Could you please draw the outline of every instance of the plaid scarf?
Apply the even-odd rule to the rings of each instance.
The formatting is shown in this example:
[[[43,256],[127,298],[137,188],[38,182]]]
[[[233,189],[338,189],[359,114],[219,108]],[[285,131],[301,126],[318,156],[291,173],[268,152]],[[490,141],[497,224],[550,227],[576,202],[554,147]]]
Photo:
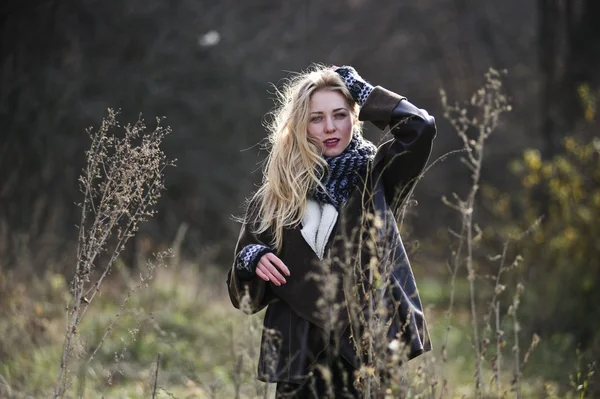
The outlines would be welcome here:
[[[358,182],[360,178],[364,176],[369,162],[373,160],[377,149],[376,146],[359,135],[354,134],[348,146],[340,155],[333,157],[324,157],[329,167],[321,180],[325,190],[318,186],[312,193],[312,197],[319,202],[332,204],[337,210],[345,203],[354,187]]]

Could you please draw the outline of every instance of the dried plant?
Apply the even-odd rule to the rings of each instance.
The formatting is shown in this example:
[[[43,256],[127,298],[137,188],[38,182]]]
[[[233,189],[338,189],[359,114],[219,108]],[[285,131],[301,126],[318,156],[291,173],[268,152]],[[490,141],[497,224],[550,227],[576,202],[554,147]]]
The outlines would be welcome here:
[[[164,169],[175,164],[167,158],[161,147],[164,139],[171,131],[169,127],[162,127],[158,117],[156,128],[150,133],[141,117],[135,124],[124,126],[124,136],[118,137],[111,132],[120,126],[117,120],[117,112],[109,109],[98,130],[87,129],[92,143],[86,154],[87,165],[79,179],[80,189],[84,197],[81,205],[81,220],[79,230],[76,270],[70,287],[73,303],[67,306],[67,327],[58,375],[53,394],[54,399],[63,396],[68,385],[69,360],[74,354],[74,343],[78,341],[79,326],[114,263],[130,238],[134,236],[141,223],[155,214],[154,208],[164,188]]]
[[[462,221],[460,232],[451,231],[452,235],[457,238],[457,244],[453,252],[453,257],[451,262],[452,288],[451,300],[447,314],[447,323],[449,327],[454,297],[454,283],[460,266],[464,264],[467,268],[470,296],[471,317],[476,366],[476,390],[478,397],[483,389],[482,364],[482,350],[480,338],[476,300],[476,290],[475,286],[476,274],[473,258],[473,246],[481,239],[482,231],[474,221],[474,210],[479,189],[485,144],[487,140],[497,127],[500,115],[512,109],[502,91],[501,72],[491,69],[485,74],[486,79],[485,85],[472,96],[469,106],[480,111],[480,115],[472,116],[468,113],[468,108],[457,104],[449,104],[445,91],[441,91],[442,104],[445,110],[445,115],[463,142],[463,147],[466,151],[466,157],[462,157],[461,162],[471,171],[471,188],[464,199],[454,192],[452,200],[443,197],[444,203],[459,213]],[[477,132],[476,138],[471,138],[468,133],[472,130]],[[442,350],[445,351],[446,342]]]

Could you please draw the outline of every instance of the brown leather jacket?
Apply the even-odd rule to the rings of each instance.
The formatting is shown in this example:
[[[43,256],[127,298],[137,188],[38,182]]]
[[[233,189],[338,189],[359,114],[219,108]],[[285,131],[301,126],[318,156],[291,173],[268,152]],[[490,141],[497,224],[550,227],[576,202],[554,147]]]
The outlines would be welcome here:
[[[296,382],[305,378],[312,363],[318,360],[333,341],[327,340],[325,331],[338,340],[340,353],[357,368],[361,362],[361,355],[357,354],[348,327],[353,320],[345,306],[349,285],[341,282],[349,275],[345,269],[351,263],[358,263],[364,272],[375,254],[379,264],[378,268],[385,271],[389,286],[385,296],[391,320],[387,337],[400,337],[407,346],[409,359],[431,349],[429,335],[412,271],[398,231],[394,213],[410,191],[428,159],[436,132],[435,121],[425,110],[419,109],[397,94],[377,85],[361,109],[358,119],[371,122],[381,129],[389,126],[393,138],[381,145],[361,184],[354,189],[347,202],[340,210],[337,221],[325,248],[331,267],[329,272],[342,277],[326,307],[318,300],[323,294],[322,281],[311,277],[323,272],[322,263],[302,236],[300,226],[284,230],[282,250],[276,254],[288,267],[291,273],[284,285],[276,286],[257,277],[250,281],[240,280],[233,269],[228,272],[227,281],[232,304],[239,309],[245,292],[251,314],[257,312],[267,306],[258,369],[258,379],[268,382]],[[235,253],[249,244],[269,245],[269,238],[251,233],[249,226],[242,226]],[[369,288],[368,279],[362,279],[359,284],[364,290]],[[376,224],[366,214],[375,214],[380,216]],[[348,248],[359,248],[351,253],[348,258]],[[368,235],[376,245],[369,245]],[[331,326],[330,320],[336,320],[335,326]]]

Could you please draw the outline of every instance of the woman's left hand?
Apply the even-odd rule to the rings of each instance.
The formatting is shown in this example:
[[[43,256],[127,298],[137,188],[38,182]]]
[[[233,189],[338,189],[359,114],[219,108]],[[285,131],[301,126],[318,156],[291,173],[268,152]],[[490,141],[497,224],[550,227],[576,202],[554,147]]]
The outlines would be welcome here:
[[[346,86],[349,90],[354,100],[361,106],[365,103],[367,98],[373,89],[373,86],[364,80],[352,66],[343,66],[341,67],[333,66],[332,69],[341,76]]]
[[[290,276],[290,272],[286,265],[273,253],[269,252],[262,256],[259,261],[256,268],[256,275],[265,281],[269,281],[278,286],[287,283],[283,274]]]

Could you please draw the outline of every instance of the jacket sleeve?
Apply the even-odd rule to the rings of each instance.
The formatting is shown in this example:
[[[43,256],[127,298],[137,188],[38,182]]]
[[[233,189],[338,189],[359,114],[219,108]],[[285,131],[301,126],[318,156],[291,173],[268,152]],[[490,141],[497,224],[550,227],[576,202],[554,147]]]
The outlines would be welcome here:
[[[376,86],[361,109],[359,116],[360,121],[369,121],[382,130],[389,126],[393,138],[380,146],[375,157],[374,166],[374,171],[378,171],[378,178],[382,178],[387,202],[394,211],[399,207],[410,192],[428,160],[436,133],[435,119],[424,110],[418,108],[409,102],[406,98],[379,86]]]
[[[234,307],[251,314],[255,313],[261,310],[275,299],[269,284],[255,275],[249,278],[245,279],[240,278],[240,273],[236,272],[236,265],[240,260],[240,256],[247,247],[253,245],[264,247],[269,247],[268,243],[263,240],[251,231],[251,230],[245,223],[241,229],[235,251],[233,264],[227,275],[227,282],[230,299]],[[260,259],[261,254],[258,255],[256,260]]]

